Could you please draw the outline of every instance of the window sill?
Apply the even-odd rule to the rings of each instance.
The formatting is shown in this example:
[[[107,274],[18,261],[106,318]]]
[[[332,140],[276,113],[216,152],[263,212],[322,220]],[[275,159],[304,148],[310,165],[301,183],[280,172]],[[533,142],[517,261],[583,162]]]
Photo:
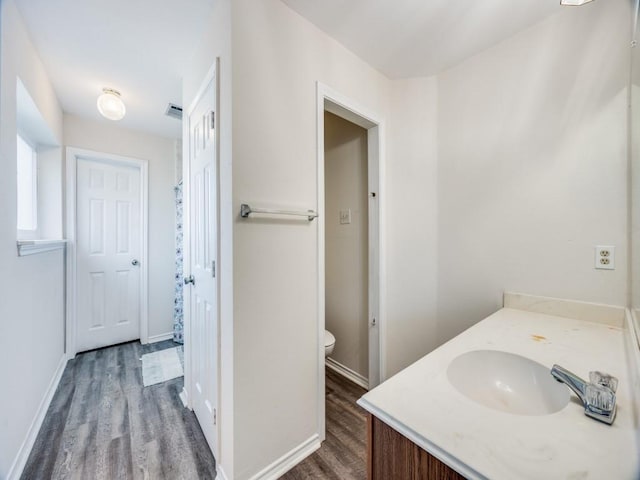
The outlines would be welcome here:
[[[43,239],[41,240],[18,240],[17,242],[18,256],[24,256],[42,253],[55,250],[64,249],[68,240],[62,239]]]

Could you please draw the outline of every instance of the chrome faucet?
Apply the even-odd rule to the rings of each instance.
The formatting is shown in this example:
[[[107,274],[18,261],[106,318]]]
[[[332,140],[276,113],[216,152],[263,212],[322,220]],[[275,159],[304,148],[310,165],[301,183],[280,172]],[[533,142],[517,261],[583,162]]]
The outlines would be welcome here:
[[[583,404],[586,415],[600,421],[611,425],[615,419],[616,411],[616,397],[615,392],[617,388],[618,382],[617,378],[601,372],[594,371],[589,373],[590,382],[587,382],[573,373],[558,365],[554,365],[551,370],[551,375],[557,380],[567,385],[579,398]]]

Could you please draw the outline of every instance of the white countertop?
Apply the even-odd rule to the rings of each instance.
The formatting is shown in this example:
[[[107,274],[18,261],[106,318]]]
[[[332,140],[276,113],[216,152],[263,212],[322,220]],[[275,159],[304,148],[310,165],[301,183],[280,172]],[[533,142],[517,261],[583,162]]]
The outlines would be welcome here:
[[[637,434],[638,428],[631,397],[632,380],[628,365],[629,346],[624,329],[616,324],[597,323],[509,308],[504,308],[472,327],[363,396],[358,403],[368,411],[469,479],[515,480],[520,479],[597,479],[636,480],[640,478],[640,458]],[[449,383],[446,372],[450,362],[459,355],[474,350],[498,350],[517,354],[532,359],[549,368],[557,363],[586,379],[591,370],[605,371],[619,378],[619,385],[616,393],[618,409],[615,422],[610,426],[587,417],[575,397],[565,408],[554,414],[535,416],[515,415],[487,408],[465,397]]]

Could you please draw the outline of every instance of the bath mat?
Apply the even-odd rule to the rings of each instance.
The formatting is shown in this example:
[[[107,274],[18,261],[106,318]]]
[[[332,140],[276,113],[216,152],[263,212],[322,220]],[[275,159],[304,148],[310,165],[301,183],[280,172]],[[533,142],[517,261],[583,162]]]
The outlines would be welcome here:
[[[176,347],[145,354],[141,357],[142,363],[143,386],[148,386],[164,382],[184,375],[183,366],[183,357],[182,346]]]

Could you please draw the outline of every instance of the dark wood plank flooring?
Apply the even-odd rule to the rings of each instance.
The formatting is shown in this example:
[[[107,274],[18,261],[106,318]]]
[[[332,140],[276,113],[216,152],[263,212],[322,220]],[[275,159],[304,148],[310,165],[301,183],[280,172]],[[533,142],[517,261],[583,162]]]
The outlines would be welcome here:
[[[164,349],[176,345],[171,341],[142,346],[138,341],[83,353],[68,363],[40,431],[21,478],[25,480],[56,479],[153,479],[215,479],[215,462],[193,412],[183,407],[179,395],[183,386],[183,377],[143,388],[140,357],[145,353]]]
[[[351,480],[366,480],[366,412],[357,405],[356,401],[367,391],[328,368],[326,372],[326,439],[321,448],[280,478],[286,480],[320,479]]]

